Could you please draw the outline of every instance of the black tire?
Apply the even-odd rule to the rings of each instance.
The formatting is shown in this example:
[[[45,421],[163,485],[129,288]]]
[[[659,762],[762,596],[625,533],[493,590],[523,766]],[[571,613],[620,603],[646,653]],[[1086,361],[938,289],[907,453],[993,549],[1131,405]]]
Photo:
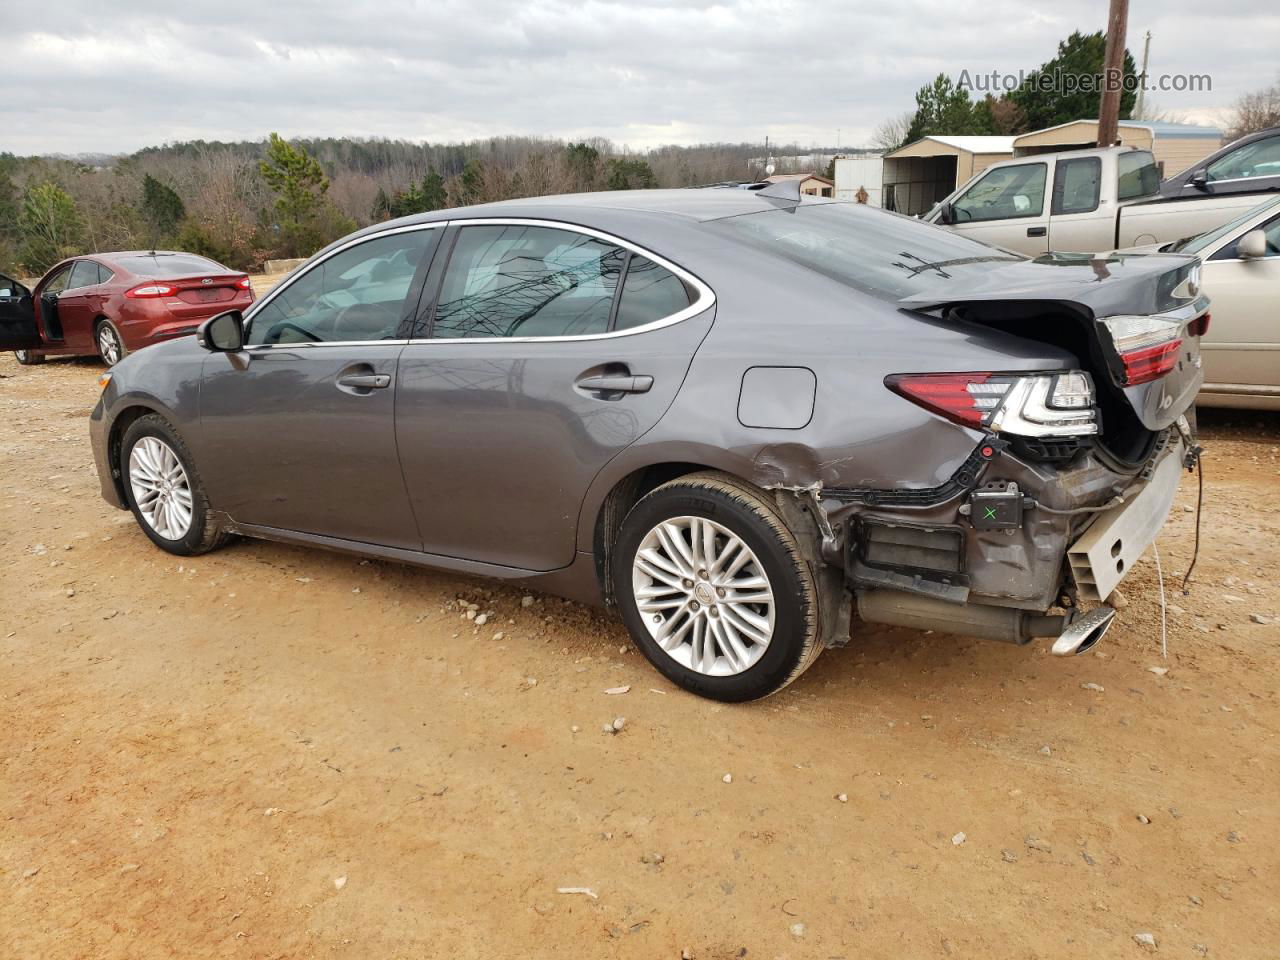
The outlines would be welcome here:
[[[129,352],[117,327],[109,319],[103,318],[96,325],[94,329],[94,342],[101,360],[108,366],[112,366],[127,356]],[[113,360],[109,358],[109,346],[102,341],[109,338],[114,343],[116,354]]]
[[[21,365],[37,365],[42,364],[46,361],[46,357],[42,354],[36,354],[26,350],[14,351],[15,360]]]
[[[725,702],[744,702],[769,696],[796,680],[816,659],[822,649],[818,628],[818,594],[812,569],[797,540],[763,492],[729,476],[717,473],[696,473],[665,483],[640,500],[624,520],[612,556],[614,594],[632,639],[652,664],[673,683],[698,695]],[[633,581],[633,562],[647,535],[662,521],[685,517],[709,519],[740,539],[751,550],[768,581],[774,600],[773,632],[757,661],[742,671],[721,677],[691,669],[666,652],[652,635],[637,604]]]
[[[202,482],[192,456],[178,432],[170,423],[158,414],[148,414],[137,419],[126,429],[121,445],[120,462],[127,502],[139,526],[152,542],[165,551],[180,556],[199,555],[221,547],[229,537],[212,517]],[[135,446],[146,437],[156,438],[170,449],[182,466],[191,495],[191,516],[189,525],[183,537],[172,539],[158,532],[140,509],[131,480],[131,459]]]

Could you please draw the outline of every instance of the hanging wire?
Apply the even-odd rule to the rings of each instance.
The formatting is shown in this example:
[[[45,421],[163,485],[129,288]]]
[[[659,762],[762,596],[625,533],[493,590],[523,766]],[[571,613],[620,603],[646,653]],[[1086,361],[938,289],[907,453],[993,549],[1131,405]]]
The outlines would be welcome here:
[[[1195,534],[1193,554],[1191,561],[1182,581],[1181,590],[1184,595],[1188,595],[1188,584],[1197,562],[1201,537],[1201,520],[1203,504],[1204,483],[1203,476],[1203,456],[1196,456],[1196,468],[1198,480],[1198,491],[1196,513]]]
[[[1152,546],[1158,577],[1161,614],[1161,648],[1162,658],[1167,660],[1167,609],[1163,573],[1157,543],[1153,541]]]

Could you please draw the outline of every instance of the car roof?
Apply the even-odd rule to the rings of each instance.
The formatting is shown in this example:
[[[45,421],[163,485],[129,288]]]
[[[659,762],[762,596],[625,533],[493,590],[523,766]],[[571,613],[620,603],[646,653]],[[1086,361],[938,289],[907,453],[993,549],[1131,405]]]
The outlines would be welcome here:
[[[783,200],[752,189],[743,189],[736,186],[717,186],[708,188],[646,189],[566,194],[523,198],[417,214],[393,222],[400,224],[478,218],[514,217],[528,215],[549,217],[551,212],[606,210],[664,215],[689,221],[700,222],[794,206],[795,199]],[[801,203],[834,203],[833,199],[804,196]]]

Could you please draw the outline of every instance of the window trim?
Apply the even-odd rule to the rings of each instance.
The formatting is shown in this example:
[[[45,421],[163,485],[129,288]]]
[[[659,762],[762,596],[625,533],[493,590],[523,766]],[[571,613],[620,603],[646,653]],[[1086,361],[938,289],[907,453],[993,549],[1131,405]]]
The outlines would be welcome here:
[[[1099,208],[1102,188],[1102,166],[1101,157],[1094,155],[1092,156],[1062,158],[1056,161],[1054,171],[1054,178],[1050,208],[1050,216],[1069,216],[1093,213]],[[1096,173],[1096,186],[1092,206],[1086,209],[1072,210],[1068,211],[1060,209],[1064,201],[1065,177],[1060,176],[1060,172],[1066,167],[1073,164],[1092,163]]]
[[[430,336],[434,325],[435,301],[430,306],[431,312],[425,336],[411,338],[408,343],[455,344],[494,343],[556,343],[600,340],[641,334],[673,325],[701,313],[716,304],[715,292],[698,277],[669,260],[641,246],[596,228],[559,220],[532,218],[493,217],[450,220],[448,225],[461,228],[486,225],[547,227],[582,234],[620,247],[632,255],[639,254],[671,272],[697,291],[697,298],[682,310],[646,324],[621,330],[612,330],[625,273],[620,277],[617,295],[610,316],[610,329],[600,333],[556,336],[435,338]],[[450,264],[447,260],[441,274],[442,284]]]
[[[360,235],[340,244],[322,255],[318,255],[296,270],[284,281],[271,289],[263,299],[256,301],[244,318],[244,334],[246,341],[258,313],[276,297],[318,266],[336,255],[361,244],[392,235],[446,227],[450,221],[434,221],[428,223],[412,224]],[[341,340],[278,344],[246,344],[243,349],[252,352],[277,349],[297,350],[349,346],[387,346],[404,345],[410,342],[407,338],[389,338],[374,340]]]

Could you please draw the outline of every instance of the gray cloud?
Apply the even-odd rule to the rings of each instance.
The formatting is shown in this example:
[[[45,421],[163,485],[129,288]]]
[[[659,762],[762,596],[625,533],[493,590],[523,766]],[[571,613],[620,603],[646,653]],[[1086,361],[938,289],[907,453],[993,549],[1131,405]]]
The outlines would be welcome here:
[[[272,129],[288,135],[386,136],[441,141],[510,133],[570,137],[598,135],[638,147],[712,140],[787,140],[828,145],[864,143],[879,122],[912,107],[914,90],[940,72],[1015,72],[1044,62],[1072,29],[1095,30],[1105,21],[1105,0],[1060,0],[1050,7],[1005,0],[973,5],[914,0],[896,4],[806,4],[750,0],[709,3],[542,0],[479,2],[276,3],[233,0],[202,8],[143,0],[108,12],[101,3],[68,0],[52,4],[45,17],[11,22],[0,77],[0,120],[4,125],[3,148],[21,153],[121,151],[181,139],[259,139]],[[1280,16],[1270,1],[1243,0],[1212,12],[1210,32],[1202,0],[1135,0],[1131,8],[1129,46],[1138,50],[1143,30],[1154,32],[1152,73],[1208,73],[1214,81],[1211,92],[1151,95],[1162,110],[1201,115],[1275,79]]]

